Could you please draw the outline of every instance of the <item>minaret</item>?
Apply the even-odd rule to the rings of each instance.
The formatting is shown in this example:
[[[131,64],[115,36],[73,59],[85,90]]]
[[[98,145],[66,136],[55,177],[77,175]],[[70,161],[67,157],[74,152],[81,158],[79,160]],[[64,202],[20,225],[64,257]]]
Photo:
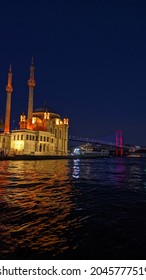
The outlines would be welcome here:
[[[32,123],[33,107],[33,101],[34,89],[35,85],[34,74],[34,68],[33,57],[32,60],[30,67],[30,79],[28,80],[29,92],[28,105],[28,109],[27,124],[27,129],[32,129]]]
[[[12,83],[12,69],[10,64],[8,75],[8,80],[6,88],[7,95],[6,106],[5,122],[4,131],[4,133],[10,133],[10,120],[11,104],[11,94],[13,90]]]

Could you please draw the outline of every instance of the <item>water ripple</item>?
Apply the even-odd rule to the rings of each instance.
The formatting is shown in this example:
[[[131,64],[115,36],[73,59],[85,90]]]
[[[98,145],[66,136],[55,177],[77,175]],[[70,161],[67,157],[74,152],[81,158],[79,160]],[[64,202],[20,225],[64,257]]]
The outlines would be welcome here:
[[[1,209],[0,218],[0,233],[1,250],[0,254],[1,258],[17,258],[21,259],[30,258],[87,258],[106,258],[122,256],[124,258],[139,256],[142,258],[146,256],[145,249],[145,239],[146,229],[145,225],[146,189],[146,162],[144,159],[108,158],[107,159],[87,160],[19,161],[14,162],[12,161],[1,162],[0,169],[0,205]]]

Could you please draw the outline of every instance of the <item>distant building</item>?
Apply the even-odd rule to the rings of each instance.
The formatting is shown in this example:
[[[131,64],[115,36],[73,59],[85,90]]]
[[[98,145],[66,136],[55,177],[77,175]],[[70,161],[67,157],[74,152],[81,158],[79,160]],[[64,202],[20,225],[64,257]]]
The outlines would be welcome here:
[[[73,154],[78,155],[93,155],[104,156],[108,156],[109,154],[109,150],[107,149],[103,149],[103,147],[99,145],[98,148],[96,145],[96,149],[92,144],[89,143],[85,144],[79,146],[75,148],[74,147]]]
[[[10,124],[11,102],[11,97],[13,89],[12,84],[12,70],[10,65],[8,76],[8,82],[6,88],[7,95],[6,106],[5,122],[4,127],[4,131],[0,133],[0,153],[3,154],[41,155],[67,155],[68,151],[68,118],[61,119],[60,115],[55,112],[51,109],[47,107],[33,110],[33,102],[35,82],[34,75],[34,66],[33,59],[30,68],[30,78],[28,81],[29,92],[28,103],[28,112],[27,117],[23,114],[20,116],[19,129],[14,130],[10,131]]]

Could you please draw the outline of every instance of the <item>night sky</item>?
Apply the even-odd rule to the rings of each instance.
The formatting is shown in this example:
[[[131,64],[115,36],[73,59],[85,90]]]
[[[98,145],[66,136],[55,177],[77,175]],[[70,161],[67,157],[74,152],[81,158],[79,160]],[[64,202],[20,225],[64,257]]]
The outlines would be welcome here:
[[[70,121],[69,134],[79,136],[95,138],[102,136],[113,134],[116,129],[123,129],[124,142],[142,145],[146,145],[146,0],[140,0],[61,0],[34,0],[14,1],[2,1],[0,9],[0,117],[4,118],[6,97],[5,87],[7,82],[7,75],[10,63],[12,64],[14,90],[12,94],[11,128],[18,127],[19,115],[23,112],[27,115],[28,89],[27,82],[29,78],[29,69],[32,55],[34,57],[36,85],[34,96],[34,108],[43,107],[45,102],[63,117],[68,117]]]

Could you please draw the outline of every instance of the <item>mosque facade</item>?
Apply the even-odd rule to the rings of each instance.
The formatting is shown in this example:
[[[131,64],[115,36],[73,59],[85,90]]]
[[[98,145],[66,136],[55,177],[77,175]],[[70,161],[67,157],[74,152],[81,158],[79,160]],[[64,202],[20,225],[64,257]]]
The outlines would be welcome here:
[[[4,131],[0,133],[0,153],[6,155],[68,155],[68,132],[69,122],[68,118],[61,118],[60,115],[55,112],[51,109],[47,107],[33,110],[33,104],[35,83],[34,72],[34,64],[32,59],[30,70],[30,77],[28,81],[29,92],[28,101],[28,111],[27,116],[23,114],[20,117],[19,128],[11,131],[10,128],[11,104],[11,98],[13,90],[12,81],[12,72],[11,65],[8,74],[8,80],[6,88],[7,97],[6,102],[6,111],[5,116]]]

